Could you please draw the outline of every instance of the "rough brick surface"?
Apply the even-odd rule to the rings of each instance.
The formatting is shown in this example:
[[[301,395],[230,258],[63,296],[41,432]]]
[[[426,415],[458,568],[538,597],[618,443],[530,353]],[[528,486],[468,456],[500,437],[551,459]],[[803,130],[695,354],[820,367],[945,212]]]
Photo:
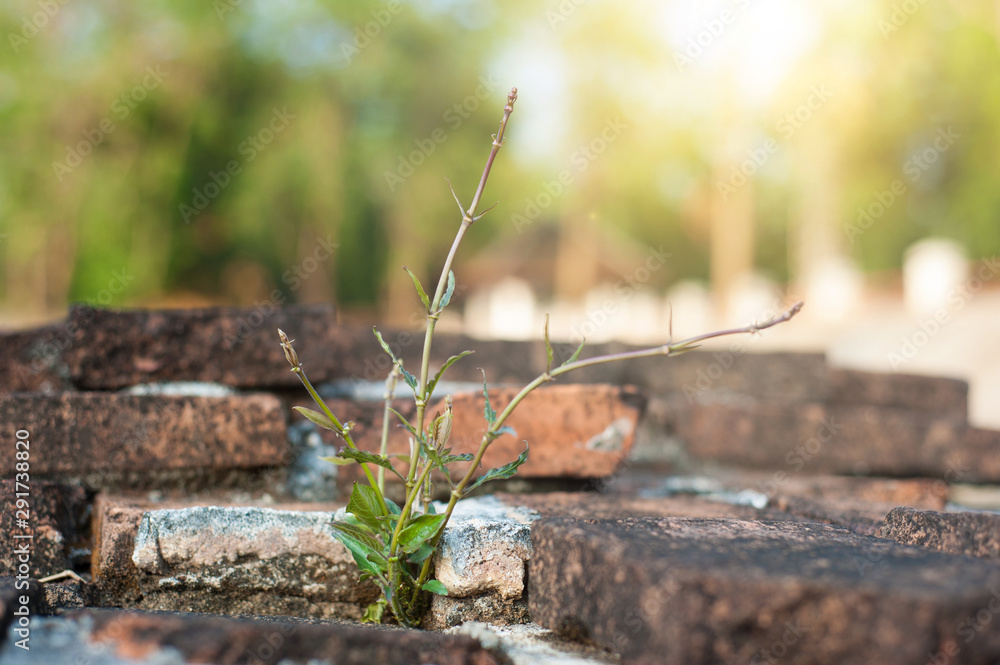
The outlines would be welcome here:
[[[961,380],[939,377],[888,373],[884,374],[844,369],[831,369],[829,373],[830,391],[828,398],[830,402],[910,408],[922,412],[953,417],[964,421],[968,412],[968,382]]]
[[[95,582],[103,602],[154,610],[196,611],[229,614],[259,614],[359,618],[365,606],[376,598],[377,591],[370,583],[358,584],[356,566],[347,550],[333,536],[331,528],[332,511],[317,511],[315,506],[302,505],[273,508],[254,506],[208,506],[160,507],[138,504],[126,498],[106,497],[99,504],[95,557]]]
[[[64,354],[71,344],[72,334],[66,325],[57,324],[20,332],[0,333],[0,392],[35,391],[51,391],[60,390],[68,386],[68,372],[64,360]]]
[[[888,514],[878,535],[904,544],[916,545],[954,554],[962,554],[1000,561],[1000,515],[992,513],[969,512],[949,513],[917,510],[905,507],[897,507]]]
[[[979,434],[974,441],[963,421],[901,408],[817,403],[796,404],[745,401],[740,403],[717,403],[697,405],[686,413],[677,428],[688,453],[695,457],[750,468],[790,473],[797,471],[898,476],[919,476],[955,479],[955,469],[961,465],[964,482],[1000,482],[1000,464],[984,456],[986,452],[1000,452],[1000,433]]]
[[[38,481],[28,483],[28,497],[23,497],[26,508],[21,508],[17,502],[15,480],[0,480],[0,523],[12,530],[16,519],[27,517],[32,537],[30,544],[30,575],[40,578],[71,568],[70,547],[81,545],[84,538],[82,529],[87,509],[85,492],[82,488]],[[21,542],[7,536],[0,544],[0,575],[12,574],[15,569],[14,548]]]
[[[533,620],[548,628],[590,637],[622,654],[623,662],[689,665],[759,662],[910,664],[931,662],[984,663],[1000,659],[1000,633],[995,622],[983,624],[977,616],[1000,611],[1000,567],[990,563],[913,548],[855,534],[843,528],[808,523],[666,518],[591,520],[544,518],[533,523],[532,585],[529,600]]]
[[[225,397],[142,396],[112,393],[0,394],[0,420],[31,432],[31,469],[33,476],[79,477],[90,472],[142,471],[176,469],[221,469],[262,467],[287,463],[286,419],[279,400],[271,395],[254,394]],[[14,473],[13,456],[4,455],[0,469],[7,478]]]
[[[517,436],[503,435],[492,443],[482,461],[483,470],[508,464],[524,451],[526,440],[530,447],[527,462],[518,469],[518,478],[561,477],[583,478],[608,476],[628,456],[644,400],[633,389],[602,385],[571,384],[548,386],[537,390],[526,398],[507,422],[516,431]],[[454,394],[453,408],[454,418],[450,444],[453,454],[476,451],[486,426],[483,414],[484,402],[482,394]],[[382,403],[363,403],[344,400],[327,400],[328,405],[340,419],[356,421],[352,435],[360,448],[378,451],[382,429]],[[409,453],[408,433],[400,426],[393,426],[389,444],[389,453]],[[497,388],[490,391],[490,403],[499,413],[519,390],[511,388]],[[414,409],[412,402],[398,401],[395,405],[401,414],[412,420]],[[453,475],[457,480],[468,469],[468,463],[455,463]],[[428,421],[444,407],[439,402],[428,409]],[[352,467],[341,467],[345,480],[358,471]]]
[[[344,344],[330,344],[337,327],[334,307],[328,306],[292,306],[280,308],[215,308],[167,311],[131,311],[119,312],[81,307],[71,308],[67,325],[73,332],[73,343],[66,356],[73,383],[85,389],[114,389],[136,384],[175,381],[204,381],[244,387],[279,386],[297,386],[297,378],[291,373],[279,344],[276,329],[281,328],[298,341],[299,354],[314,381],[327,380]]]
[[[140,659],[144,662],[181,662],[226,665],[330,662],[339,665],[369,665],[375,663],[414,665],[433,663],[441,665],[495,665],[500,661],[475,640],[466,636],[445,635],[413,630],[389,630],[366,626],[302,622],[288,617],[279,620],[241,619],[181,614],[89,609],[67,613],[68,620],[79,626],[78,643],[60,646],[52,643],[37,644],[38,652],[47,655],[73,653],[86,656],[89,663],[101,652],[100,647],[113,646],[115,654],[124,659]]]

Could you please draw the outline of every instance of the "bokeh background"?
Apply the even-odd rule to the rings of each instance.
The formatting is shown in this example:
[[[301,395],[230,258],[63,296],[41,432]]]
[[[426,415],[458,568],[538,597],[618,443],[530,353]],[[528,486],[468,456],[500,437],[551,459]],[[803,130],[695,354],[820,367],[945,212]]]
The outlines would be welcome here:
[[[0,6],[0,327],[19,328],[57,319],[73,301],[109,307],[267,306],[299,302],[336,302],[344,319],[416,327],[418,304],[402,264],[433,284],[459,220],[445,176],[467,204],[478,180],[510,86],[521,94],[483,201],[498,206],[474,226],[455,266],[461,287],[444,326],[483,337],[538,337],[547,311],[557,338],[661,340],[672,316],[675,335],[747,323],[804,298],[808,305],[799,319],[747,345],[749,349],[824,349],[836,363],[880,370],[948,374],[973,380],[973,421],[1000,423],[1000,267],[995,258],[1000,249],[1000,3],[983,0],[819,0],[723,0],[718,2],[561,0],[267,1],[12,0]]]

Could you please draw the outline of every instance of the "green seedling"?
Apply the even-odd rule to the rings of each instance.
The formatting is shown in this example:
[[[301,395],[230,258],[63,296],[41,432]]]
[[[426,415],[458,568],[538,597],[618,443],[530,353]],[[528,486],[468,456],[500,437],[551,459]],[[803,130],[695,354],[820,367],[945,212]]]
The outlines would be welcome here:
[[[456,279],[451,267],[465,233],[489,210],[477,211],[517,97],[516,87],[509,93],[500,125],[476,191],[467,209],[451,189],[461,214],[461,222],[432,295],[425,290],[417,275],[406,269],[427,315],[421,365],[416,376],[407,370],[376,329],[374,334],[394,364],[387,383],[382,445],[378,454],[359,449],[351,437],[352,422],[341,422],[313,388],[286,333],[278,331],[285,356],[319,409],[294,408],[316,425],[335,432],[346,444],[335,457],[325,459],[335,464],[360,464],[366,482],[355,483],[346,509],[347,518],[333,523],[336,538],[350,550],[363,579],[372,579],[383,595],[365,611],[365,621],[381,622],[388,619],[387,608],[401,625],[418,626],[428,605],[429,594],[448,595],[445,586],[433,577],[434,553],[458,501],[483,484],[512,477],[527,459],[528,446],[514,461],[476,476],[485,452],[499,436],[515,434],[506,423],[524,398],[538,387],[572,371],[597,364],[657,356],[674,356],[691,350],[704,340],[731,334],[754,333],[790,319],[801,309],[801,302],[773,319],[741,328],[714,332],[675,342],[670,331],[666,344],[650,348],[581,359],[584,343],[564,362],[556,367],[546,321],[544,333],[547,360],[545,370],[498,410],[491,405],[484,371],[485,429],[476,453],[453,454],[449,442],[453,421],[451,397],[446,398],[444,412],[429,419],[427,411],[435,390],[448,368],[472,351],[449,357],[432,376],[430,362],[435,327],[455,291]],[[410,455],[395,456],[396,464],[386,452],[390,414],[410,433]],[[396,381],[401,379],[411,391],[417,409],[412,422],[391,408],[390,403]],[[433,491],[431,481],[435,470],[443,476],[450,490],[447,507],[439,514],[430,501]],[[402,507],[384,495],[385,472],[393,474],[405,485],[405,500]],[[460,478],[452,476],[452,464],[472,462]]]

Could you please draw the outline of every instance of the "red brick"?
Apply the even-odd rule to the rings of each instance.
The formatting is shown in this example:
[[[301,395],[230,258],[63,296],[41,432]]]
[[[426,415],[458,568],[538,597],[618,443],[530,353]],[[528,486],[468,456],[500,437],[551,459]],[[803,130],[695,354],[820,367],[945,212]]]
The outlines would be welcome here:
[[[79,477],[87,473],[209,468],[222,469],[263,467],[287,462],[286,419],[280,401],[269,394],[252,394],[217,398],[186,396],[142,396],[112,393],[16,393],[0,395],[0,421],[31,432],[31,476]],[[7,478],[13,474],[14,456],[4,455],[0,469]]]
[[[260,620],[131,611],[89,609],[67,613],[68,619],[80,621],[86,617],[86,623],[92,626],[89,640],[98,643],[112,643],[119,657],[140,659],[168,649],[181,656],[185,662],[230,665],[249,663],[275,664],[279,662],[335,662],[339,665],[369,665],[375,663],[410,665],[437,663],[441,665],[496,665],[501,661],[470,637],[411,630],[392,630],[370,626],[338,624],[312,624],[294,620]]]
[[[518,477],[529,478],[567,477],[576,478],[604,477],[611,474],[628,455],[644,401],[634,389],[612,386],[571,384],[546,386],[535,391],[522,402],[507,423],[518,435],[503,435],[491,445],[483,459],[483,471],[512,462],[525,448],[525,440],[530,446],[528,461],[518,469]],[[484,402],[482,393],[464,393],[453,396],[454,421],[450,444],[453,454],[476,451],[486,426],[483,414]],[[351,420],[357,423],[351,434],[359,447],[377,452],[381,439],[383,404],[376,402],[356,402],[348,400],[326,400],[332,411],[343,421]],[[390,453],[409,453],[408,433],[394,416],[393,425],[388,448]],[[491,404],[498,413],[518,392],[514,388],[490,389]],[[394,406],[403,416],[413,419],[414,403],[398,400]],[[356,478],[354,466],[341,466],[341,479]],[[457,480],[468,467],[468,463],[455,463],[453,477]],[[443,409],[443,402],[439,401],[428,409],[428,420]],[[327,431],[327,439],[333,442],[334,436]]]

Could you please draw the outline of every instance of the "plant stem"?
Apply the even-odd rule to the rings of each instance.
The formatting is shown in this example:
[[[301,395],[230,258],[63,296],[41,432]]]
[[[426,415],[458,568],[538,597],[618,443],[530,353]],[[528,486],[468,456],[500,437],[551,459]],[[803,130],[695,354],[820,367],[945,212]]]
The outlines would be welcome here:
[[[434,331],[440,314],[440,303],[443,297],[451,268],[459,246],[467,230],[478,219],[476,213],[496,156],[503,144],[505,129],[517,97],[517,88],[512,88],[508,96],[498,132],[494,137],[492,147],[475,194],[468,209],[462,211],[463,215],[461,224],[444,263],[428,313],[419,382],[419,390],[421,397],[417,405],[416,426],[417,433],[422,433],[424,429],[427,402],[433,397],[426,394],[428,383],[430,359]],[[412,458],[407,482],[412,481],[416,474],[415,460]]]
[[[477,453],[464,477],[453,489],[445,514],[445,519],[432,544],[436,546],[464,489],[473,478],[489,445],[499,436],[499,431],[510,416],[525,397],[544,383],[551,381],[563,374],[589,366],[632,359],[659,356],[667,356],[685,351],[698,342],[708,339],[737,334],[752,334],[789,320],[801,310],[803,303],[799,301],[782,314],[759,324],[755,323],[744,327],[702,334],[676,343],[669,342],[665,345],[628,352],[604,355],[568,363],[540,375],[522,388],[499,414],[484,434]],[[430,569],[431,561],[433,557],[429,557],[424,563],[416,583],[417,590],[425,582]]]
[[[291,371],[296,374],[316,404],[336,427],[336,432],[350,448],[358,449],[350,434],[350,428],[344,426],[321,398],[307,377],[290,340],[283,331],[279,329],[279,337],[287,359],[291,366]],[[383,508],[387,510],[383,495],[367,464],[359,461],[370,485],[375,489],[377,496]]]
[[[380,446],[380,455],[385,458],[387,454],[387,446],[390,429],[391,406],[399,374],[397,366],[394,364],[391,369],[386,381],[386,390],[384,394],[385,405],[383,415],[383,419],[382,436]],[[380,466],[377,471],[377,475],[378,489],[384,493],[384,486],[385,468]]]

